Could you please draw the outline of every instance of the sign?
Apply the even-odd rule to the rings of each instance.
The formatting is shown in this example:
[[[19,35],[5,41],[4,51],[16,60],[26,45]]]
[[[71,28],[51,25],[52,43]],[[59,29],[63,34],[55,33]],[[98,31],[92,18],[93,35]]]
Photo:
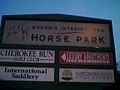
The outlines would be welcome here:
[[[113,57],[112,53],[107,53],[103,52],[105,53],[95,52],[81,52],[83,51],[79,52],[65,51],[61,51],[60,54],[60,64],[107,64],[105,65],[109,64],[113,64]]]
[[[17,81],[45,81],[54,82],[54,68],[50,68],[42,67],[44,68],[36,67],[11,67],[7,66],[9,67],[5,66],[0,66],[0,80],[10,80],[14,81],[12,80]]]
[[[107,69],[109,70],[105,69],[104,70],[100,69],[76,69],[64,68],[60,68],[59,71],[59,82],[82,82],[97,83],[114,83],[114,71],[111,69]]]
[[[43,14],[39,15],[5,15],[2,17],[1,32],[0,56],[0,80],[4,86],[8,85],[12,87],[15,86],[18,88],[22,86],[24,89],[28,88],[33,89],[54,90],[58,90],[70,88],[74,89],[83,87],[87,89],[89,86],[89,84],[92,84],[91,88],[96,89],[101,88],[101,85],[106,86],[112,86],[116,81],[116,64],[114,41],[113,36],[112,25],[112,21],[110,20],[90,18],[69,15],[49,14]],[[12,85],[11,82],[15,83],[19,82],[20,86]],[[26,84],[26,81],[31,83],[31,87],[29,84]],[[36,88],[36,82],[40,83]],[[75,87],[72,85],[75,84]],[[102,87],[105,88],[107,87]]]
[[[20,49],[0,49],[0,62],[19,62],[34,63],[54,63],[55,61],[55,51],[51,50],[34,50]]]
[[[50,21],[42,21],[18,20],[6,20],[5,23],[3,36],[2,43],[5,44],[15,44],[32,45],[42,45],[59,46],[70,46],[87,47],[92,47],[97,48],[106,47],[110,47],[110,41],[109,28],[109,24],[88,23],[84,23],[80,22],[81,23],[75,22],[68,22]]]

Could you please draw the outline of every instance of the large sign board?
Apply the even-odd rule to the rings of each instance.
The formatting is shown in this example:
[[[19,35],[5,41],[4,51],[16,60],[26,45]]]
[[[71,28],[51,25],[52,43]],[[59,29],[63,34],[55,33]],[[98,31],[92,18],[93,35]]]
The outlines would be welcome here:
[[[84,23],[80,22],[81,23],[73,22],[68,22],[50,21],[39,21],[15,20],[6,20],[5,23],[3,37],[2,43],[5,44],[13,44],[38,45],[42,45],[59,46],[70,46],[87,47],[93,47],[97,48],[106,47],[110,47],[109,24],[88,23]]]
[[[45,81],[54,82],[54,68],[42,67],[43,68],[37,67],[15,67],[3,66],[1,67],[0,65],[0,80],[5,80],[20,81]]]
[[[114,83],[114,71],[111,69],[107,70],[97,69],[76,69],[64,68],[60,68],[59,79],[60,82],[92,82],[96,83],[94,82],[98,83],[102,83],[100,82],[104,83],[109,82],[110,83]]]
[[[34,63],[54,63],[55,61],[55,51],[51,50],[34,50],[20,49],[0,49],[0,62],[19,62]]]
[[[24,88],[26,81],[32,81],[31,84],[36,84],[34,81],[38,81],[36,82],[39,83],[40,89],[45,89],[43,88],[47,86],[51,86],[52,90],[56,88],[56,90],[61,90],[61,84],[64,89],[66,83],[70,88],[71,88],[74,83],[77,87],[84,83],[90,83],[96,85],[107,84],[111,85],[115,83],[116,79],[115,77],[116,73],[115,68],[115,54],[113,37],[112,30],[112,21],[108,20],[89,18],[85,18],[72,16],[60,15],[55,15],[55,17],[50,15],[40,17],[39,14],[37,17],[33,15],[34,16],[19,15],[11,16],[7,16],[3,16],[1,29],[2,29],[1,35],[0,56],[0,80],[7,85],[8,81],[16,82],[20,83]],[[31,89],[35,85],[31,85]],[[23,81],[21,82],[18,81]]]

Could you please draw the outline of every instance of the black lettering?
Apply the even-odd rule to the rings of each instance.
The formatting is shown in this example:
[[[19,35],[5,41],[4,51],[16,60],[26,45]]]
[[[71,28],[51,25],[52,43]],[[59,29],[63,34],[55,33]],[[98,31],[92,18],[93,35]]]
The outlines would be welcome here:
[[[34,25],[32,25],[32,29],[36,29],[36,26]]]
[[[52,26],[48,26],[48,30],[51,30],[52,28]]]
[[[11,50],[10,55],[13,56],[14,56],[14,50]]]
[[[64,38],[64,42],[69,42],[69,36],[65,36]]]
[[[66,30],[66,27],[62,27],[62,30]]]
[[[38,34],[34,35],[35,34],[32,34],[31,39],[33,41],[38,41]]]
[[[92,37],[91,43],[92,42],[93,43],[97,43],[97,38],[96,37]]]
[[[28,53],[26,51],[22,51],[22,56],[28,56]]]
[[[82,37],[78,36],[76,38],[76,42],[78,42],[82,40]]]
[[[99,39],[99,43],[105,43],[104,37],[99,37],[98,41]]]
[[[5,56],[5,53],[2,49],[0,53],[1,56]]]
[[[74,31],[73,27],[70,27],[71,32],[73,29]]]
[[[40,35],[39,38],[40,41],[45,41],[45,39],[46,39],[44,35]]]
[[[29,53],[28,54],[29,56],[33,56],[33,52],[32,51],[28,51]]]
[[[47,26],[45,26],[45,29],[47,29]]]
[[[39,26],[39,29],[44,29],[44,27],[43,26]]]
[[[51,35],[48,36],[48,41],[54,42],[53,41],[53,36]]]
[[[7,72],[7,68],[5,68],[4,72]]]
[[[74,27],[74,31],[78,30],[77,29],[77,27]]]
[[[60,39],[61,36],[56,36],[56,42],[60,42],[61,41],[61,37]]]
[[[53,52],[47,52],[49,53],[49,57],[53,57]]]
[[[85,37],[84,42],[85,43],[89,43],[89,41],[88,37]]]
[[[15,52],[15,56],[20,56],[20,52],[16,50]]]
[[[57,30],[57,27],[55,25],[55,30]]]
[[[31,56],[36,57],[36,51],[33,51],[33,55]]]
[[[39,53],[39,57],[46,57],[45,52],[44,51],[40,51]]]

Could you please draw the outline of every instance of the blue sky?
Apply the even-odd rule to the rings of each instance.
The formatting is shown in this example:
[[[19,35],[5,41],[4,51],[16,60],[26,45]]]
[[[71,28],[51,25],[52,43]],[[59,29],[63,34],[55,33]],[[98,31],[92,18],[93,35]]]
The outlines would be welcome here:
[[[92,17],[97,18],[108,19],[112,20],[113,24],[113,31],[115,43],[116,51],[116,56],[117,62],[120,62],[120,37],[119,39],[120,33],[120,0],[0,0],[0,20],[1,22],[2,15],[7,15],[24,14],[43,14],[52,13],[63,14],[67,14],[81,16]]]

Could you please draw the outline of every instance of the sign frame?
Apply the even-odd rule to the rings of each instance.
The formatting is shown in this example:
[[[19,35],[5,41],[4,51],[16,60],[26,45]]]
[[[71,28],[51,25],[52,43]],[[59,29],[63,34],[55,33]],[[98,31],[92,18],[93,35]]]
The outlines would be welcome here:
[[[114,42],[113,44],[114,41],[112,33],[113,33],[112,30],[112,21],[111,20],[107,20],[101,19],[91,18],[79,17],[80,18],[77,17],[75,18],[79,18],[77,19],[79,20],[69,19],[71,18],[64,20],[66,19],[59,19],[60,16],[58,14],[58,17],[54,18],[54,14],[53,16],[50,17],[52,18],[46,18],[42,16],[44,16],[46,15],[40,15],[41,17],[38,18],[37,15],[35,18],[33,14],[33,18],[32,15],[22,15],[22,18],[19,14],[18,16],[16,15],[5,15],[2,17],[1,32],[1,38],[0,42],[5,45],[7,44],[3,43],[2,43],[4,32],[4,27],[7,20],[15,20],[22,21],[20,20],[35,21],[43,21],[54,22],[58,21],[56,22],[64,22],[79,23],[88,23],[103,24],[107,24],[109,29],[109,35],[110,43],[110,47],[101,47],[104,48],[112,48],[110,49],[114,48]],[[21,45],[19,44],[11,44],[7,43],[10,45]],[[88,48],[100,48],[98,47],[86,47]],[[26,45],[30,46],[32,45],[24,44],[22,45]],[[43,46],[50,46],[48,45],[40,45]],[[66,17],[67,15],[63,15],[63,17]],[[69,17],[73,17],[75,16],[70,16],[68,15]],[[81,47],[86,48],[82,46],[81,46],[78,47]],[[55,46],[57,45],[53,45],[51,46]],[[34,45],[37,46],[39,45]],[[69,46],[72,47],[74,46]],[[77,47],[76,45],[75,47]]]
[[[54,85],[51,90],[59,85],[61,86],[61,85],[65,87],[64,84],[69,85],[67,86],[75,85],[79,86],[79,84],[86,84],[86,83],[70,83],[69,84],[65,82],[59,82],[59,77],[56,76],[59,75],[59,68],[79,68],[79,69],[83,68],[91,69],[95,68],[100,69],[98,68],[105,69],[113,69],[115,74],[115,82],[116,80],[116,73],[117,71],[116,66],[115,49],[113,35],[112,26],[112,22],[111,20],[101,19],[92,18],[76,16],[69,15],[57,14],[39,14],[37,15],[4,15],[2,18],[1,28],[0,39],[0,48],[17,49],[15,48],[21,49],[25,48],[23,49],[32,49],[47,50],[54,50],[56,54],[55,55],[55,59],[56,59],[55,63],[50,65],[46,64],[40,64],[36,66],[42,67],[44,66],[45,67],[47,66],[51,68],[55,68],[55,74],[57,74],[53,76],[55,76],[55,80]],[[4,28],[6,20],[19,20],[36,21],[42,21],[59,22],[64,22],[81,23],[89,23],[104,24],[108,24],[109,28],[110,46],[111,47],[101,47],[103,48],[95,47],[87,47],[87,48],[82,46],[82,47],[75,46],[77,47],[71,46],[61,46],[39,45],[29,45],[11,44],[6,44],[2,43],[3,36],[4,32]],[[88,51],[88,52],[90,51],[98,53],[99,52],[109,52],[113,54],[113,65],[104,66],[100,65],[96,66],[98,65],[74,65],[74,64],[70,66],[71,65],[63,65],[59,63],[59,57],[60,50],[63,51],[84,51],[84,52]],[[33,66],[31,65],[35,66],[36,65],[30,64],[25,64],[23,63],[19,65],[18,63],[14,63],[17,64],[14,66]],[[8,63],[1,63],[0,66],[5,66],[7,65],[12,66],[13,64],[12,65]],[[102,85],[103,83],[96,83],[92,83],[93,85]],[[45,86],[51,83],[48,82],[43,84]],[[4,84],[8,83],[10,84],[11,82],[3,82]],[[41,84],[44,82],[37,82]],[[18,82],[17,83],[21,84],[22,83]],[[109,83],[104,83],[106,84],[111,84]],[[88,84],[92,84],[91,83],[87,83]],[[12,82],[14,83],[16,83],[16,82]],[[61,90],[60,87],[59,89]],[[22,86],[24,86],[23,84]],[[49,90],[49,88],[47,89]],[[53,86],[53,83],[52,84]]]
[[[14,62],[23,63],[36,63],[40,64],[41,63],[46,64],[44,63],[49,64],[54,64],[55,62],[55,51],[53,50],[43,50],[39,49],[41,50],[31,49],[1,49],[0,47],[0,62],[11,62],[16,63]]]
[[[93,52],[89,51],[60,51],[59,58],[60,56],[59,63],[62,64],[66,64],[73,65],[71,64],[82,65],[113,65],[113,60],[114,62],[113,58],[113,54],[110,52],[95,52],[91,51]]]
[[[80,47],[86,47],[103,48],[109,48],[110,46],[110,37],[108,33],[110,33],[109,30],[109,24],[96,23],[74,22],[68,22],[50,21],[39,21],[17,20],[6,20],[4,28],[3,38],[2,43],[5,44],[10,44],[35,45],[40,45],[47,46],[45,45],[54,46],[63,46]]]
[[[15,67],[7,66],[0,66],[0,70],[1,74],[0,78],[1,80],[10,81],[33,81],[42,82],[40,81],[45,82],[54,82],[55,77],[54,74],[54,68],[46,67],[20,67],[16,66],[18,67],[13,66]],[[47,75],[44,75],[45,74]]]
[[[115,81],[114,74],[114,70],[112,69],[83,69],[69,68],[59,68],[59,72],[60,70],[59,75],[59,82],[62,83],[79,83],[77,82],[82,83],[87,83],[85,82],[90,83],[114,83]],[[103,80],[100,80],[101,79]]]

